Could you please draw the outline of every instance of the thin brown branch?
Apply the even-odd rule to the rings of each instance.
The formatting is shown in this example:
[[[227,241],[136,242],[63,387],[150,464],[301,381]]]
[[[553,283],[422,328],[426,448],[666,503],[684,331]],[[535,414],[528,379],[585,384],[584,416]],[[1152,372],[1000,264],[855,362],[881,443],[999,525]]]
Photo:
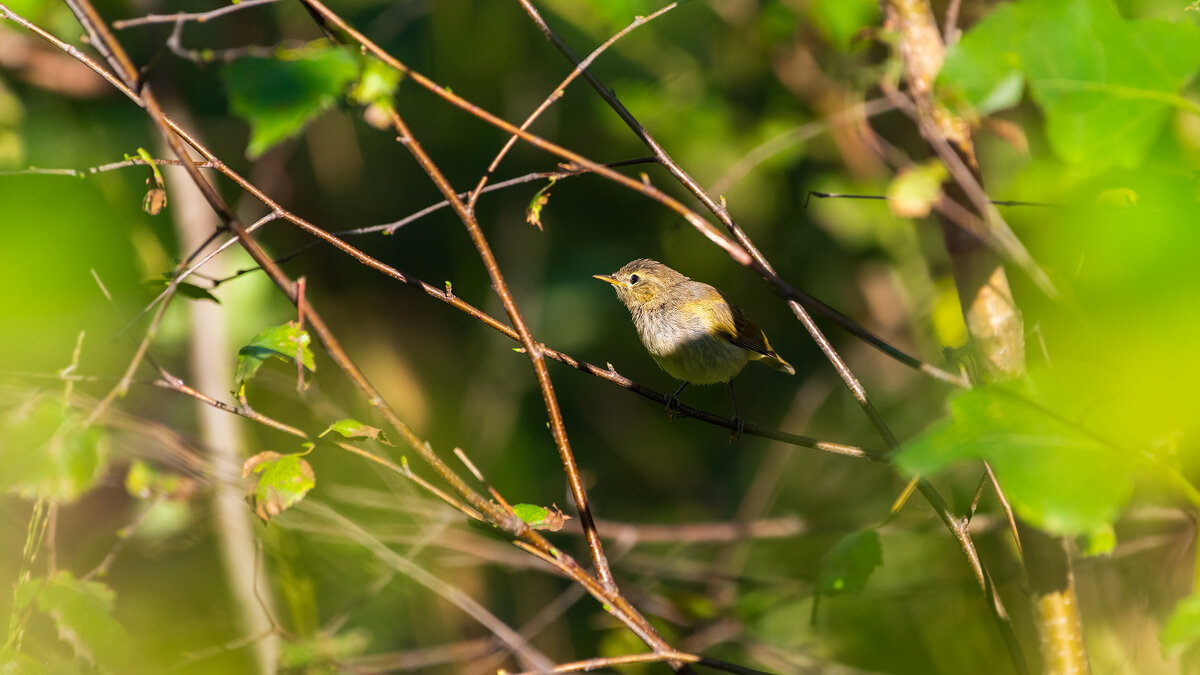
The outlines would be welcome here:
[[[535,147],[559,156],[662,204],[677,213],[702,234],[742,265],[751,263],[747,253],[696,212],[657,188],[608,168],[604,165],[526,131],[471,103],[404,64],[353,27],[318,0],[301,0],[306,6],[343,32],[367,51],[388,65],[404,74],[419,85],[447,102],[500,129],[517,136]]]
[[[301,503],[298,508],[332,523],[342,530],[346,535],[372,552],[380,561],[453,604],[484,626],[516,653],[526,659],[541,672],[553,666],[552,662],[518,633],[459,588],[442,580],[408,558],[392,550],[363,529],[358,524],[326,505],[309,500]]]
[[[601,520],[599,523],[606,539],[618,540],[630,545],[666,543],[729,543],[757,539],[768,539],[794,537],[807,533],[809,529],[807,521],[795,516],[741,521],[697,523],[682,523],[666,525],[650,525]],[[578,528],[571,524],[565,529],[577,534]]]
[[[624,665],[673,661],[702,665],[719,671],[744,675],[771,675],[763,671],[757,670],[685,652],[671,651],[658,653],[639,654],[610,657],[599,657],[559,665],[546,672],[555,673],[566,673],[588,671]],[[526,671],[517,675],[537,675],[538,671]]]
[[[885,97],[859,103],[832,116],[812,121],[784,131],[754,147],[728,168],[712,185],[709,192],[715,194],[722,195],[755,168],[789,147],[796,145],[828,131],[833,127],[846,124],[851,124],[895,108],[895,102]]]
[[[527,118],[520,126],[520,130],[526,130],[543,112],[564,95],[566,87],[573,81],[597,58],[612,45],[634,29],[666,13],[678,4],[673,2],[647,16],[637,16],[634,21],[598,47],[584,60],[576,64],[573,70]],[[479,195],[502,160],[519,139],[518,135],[512,135],[489,165],[477,185],[471,192],[467,200],[467,210],[473,213]]]
[[[205,12],[192,13],[182,12],[167,15],[153,14],[131,19],[119,20],[112,22],[112,27],[117,30],[138,26],[165,23],[176,23],[191,22],[202,23],[234,13],[241,10],[276,2],[279,0],[244,0],[236,3]]]
[[[572,452],[557,400],[541,350],[533,338],[513,298],[489,244],[473,214],[459,198],[442,173],[412,134],[403,119],[393,108],[388,111],[401,143],[407,148],[452,206],[467,230],[492,282],[492,287],[499,297],[533,366],[549,419],[552,435],[558,448],[571,491],[596,569],[598,578],[606,588],[616,589],[592,516],[587,495]],[[652,633],[647,622],[645,628]]]

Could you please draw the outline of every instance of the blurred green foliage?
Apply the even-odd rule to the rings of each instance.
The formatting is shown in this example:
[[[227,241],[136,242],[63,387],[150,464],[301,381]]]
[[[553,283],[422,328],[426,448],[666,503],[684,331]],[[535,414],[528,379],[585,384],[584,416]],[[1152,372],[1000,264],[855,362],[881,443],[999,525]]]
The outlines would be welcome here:
[[[819,319],[905,445],[900,464],[930,478],[959,514],[969,509],[988,458],[1018,513],[1051,530],[1086,536],[1076,570],[1092,661],[1097,672],[1175,673],[1196,660],[1197,613],[1193,590],[1200,354],[1197,348],[1200,138],[1195,71],[1200,65],[1197,12],[1153,0],[962,3],[963,40],[948,53],[938,95],[979,122],[978,155],[990,196],[1051,205],[1002,208],[1002,214],[1066,297],[1052,302],[1014,272],[1033,378],[962,394],[882,357]],[[0,69],[0,169],[71,168],[85,175],[0,174],[0,434],[0,592],[0,616],[16,616],[0,658],[19,670],[253,673],[254,663],[213,535],[212,485],[238,480],[214,471],[193,400],[148,385],[159,374],[146,364],[101,426],[80,423],[119,378],[147,327],[146,307],[186,251],[172,220],[200,218],[176,193],[158,217],[140,208],[152,175],[146,167],[87,173],[159,142],[143,111],[9,22],[0,22],[0,41],[28,56]],[[682,419],[603,381],[552,361],[550,372],[598,518],[651,527],[608,545],[619,584],[674,646],[777,673],[839,668],[894,673],[1012,672],[1008,657],[959,550],[926,505],[914,501],[881,526],[904,481],[890,467],[775,444]],[[590,67],[676,160],[730,210],[787,281],[821,298],[912,354],[951,369],[942,349],[963,347],[965,335],[939,229],[931,221],[900,218],[881,201],[807,198],[810,191],[886,195],[902,155],[924,172],[940,172],[905,113],[886,109],[865,122],[843,112],[883,96],[879,83],[899,72],[875,2],[692,0],[628,34]],[[475,620],[371,553],[379,542],[476,600],[557,662],[645,650],[623,626],[546,567],[401,478],[323,441],[280,478],[305,485],[300,495],[357,523],[355,532],[300,502],[259,528],[262,597],[274,596],[286,670],[465,672],[517,668]],[[392,223],[441,199],[392,132],[376,128],[360,106],[392,101],[458,191],[473,187],[507,137],[352,51],[313,46],[323,36],[299,3],[273,3],[181,29],[181,44],[212,59],[193,63],[163,50],[170,23],[116,32],[169,109],[225,162],[295,213],[329,232]],[[536,339],[662,392],[676,386],[643,351],[620,305],[590,276],[648,256],[723,289],[751,314],[798,372],[794,379],[753,367],[737,378],[739,407],[749,422],[880,450],[882,442],[783,303],[674,214],[641,197],[586,174],[557,181],[534,229],[524,219],[544,180],[483,194],[475,210]],[[283,263],[387,401],[448,462],[458,446],[510,503],[572,508],[527,357],[480,322],[322,246],[296,252],[312,239],[277,220],[256,235]],[[516,4],[471,0],[356,2],[330,6],[405,63],[484,108],[519,124],[572,69]],[[283,336],[263,333],[296,316],[260,274],[188,282],[219,299],[232,332],[225,367],[258,350],[249,397],[256,411],[315,435],[348,418],[383,427],[318,345],[304,349],[310,388],[296,391],[295,325]],[[482,265],[455,216],[445,208],[388,234],[346,232],[353,246],[505,320]],[[581,79],[530,130],[598,161],[626,160],[650,153]],[[972,524],[977,543],[1032,662],[1037,656],[1020,566],[997,499],[986,489]],[[642,0],[549,0],[536,6],[580,55],[660,5]],[[150,350],[155,362],[189,382],[198,366],[189,363],[192,291],[172,304]],[[23,0],[7,6],[79,47],[80,29],[59,3]],[[802,522],[786,536],[687,539],[688,525]],[[556,169],[557,159],[518,143],[491,181]],[[300,444],[278,430],[240,422],[244,456]],[[98,5],[106,19],[218,7],[196,1],[149,7],[116,0]],[[728,415],[725,388],[688,388],[682,402]],[[267,210],[209,172],[246,224]],[[685,194],[659,165],[622,168],[677,196]],[[581,561],[588,553],[569,527],[551,540]],[[359,438],[355,445],[400,463],[405,452]],[[99,379],[61,382],[81,330],[84,349],[70,373]],[[187,183],[181,171],[163,168],[169,191]],[[251,264],[230,251],[223,277]],[[222,59],[255,44],[274,54]],[[104,579],[82,578],[115,552]],[[233,377],[212,397],[232,403]],[[434,474],[410,456],[412,471],[431,481]],[[23,550],[46,533],[32,563]],[[53,501],[55,528],[39,515]]]

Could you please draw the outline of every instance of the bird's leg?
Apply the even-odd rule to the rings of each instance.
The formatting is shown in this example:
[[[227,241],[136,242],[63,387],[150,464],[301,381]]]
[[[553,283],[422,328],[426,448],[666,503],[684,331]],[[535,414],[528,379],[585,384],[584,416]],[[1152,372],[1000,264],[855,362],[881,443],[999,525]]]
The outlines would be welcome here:
[[[677,396],[687,387],[689,383],[685,381],[675,392],[667,397],[666,402],[666,407],[669,418],[674,418],[676,409],[678,406]]]
[[[734,412],[733,420],[735,427],[730,436],[730,442],[733,443],[739,439],[744,428],[744,423],[738,412],[737,402],[732,379],[729,379],[729,387],[733,404]]]

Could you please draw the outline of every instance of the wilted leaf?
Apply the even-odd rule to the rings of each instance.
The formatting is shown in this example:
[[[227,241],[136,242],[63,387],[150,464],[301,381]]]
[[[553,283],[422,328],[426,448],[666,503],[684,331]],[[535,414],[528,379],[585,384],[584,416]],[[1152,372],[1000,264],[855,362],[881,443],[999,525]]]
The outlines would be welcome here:
[[[315,370],[314,358],[309,345],[312,338],[293,321],[282,325],[271,327],[258,334],[249,344],[242,347],[239,351],[238,363],[235,375],[235,382],[239,387],[256,374],[259,368],[266,359],[273,357],[289,361],[294,361],[299,351],[303,365],[310,371]]]
[[[315,475],[309,463],[299,454],[282,455],[271,451],[265,451],[248,458],[243,465],[243,479],[253,474],[257,477],[251,494],[256,514],[266,522],[283,511],[301,501],[315,485]]]
[[[167,204],[167,194],[165,190],[160,187],[154,187],[147,191],[144,197],[142,205],[143,210],[150,215],[158,215]]]

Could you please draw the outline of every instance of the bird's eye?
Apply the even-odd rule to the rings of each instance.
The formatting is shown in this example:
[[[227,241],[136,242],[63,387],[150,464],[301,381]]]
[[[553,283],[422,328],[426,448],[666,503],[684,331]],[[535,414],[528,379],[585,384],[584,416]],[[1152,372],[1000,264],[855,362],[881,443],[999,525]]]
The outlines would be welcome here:
[[[630,283],[632,284],[636,284],[638,283],[640,279],[638,275],[633,273],[630,277]]]

